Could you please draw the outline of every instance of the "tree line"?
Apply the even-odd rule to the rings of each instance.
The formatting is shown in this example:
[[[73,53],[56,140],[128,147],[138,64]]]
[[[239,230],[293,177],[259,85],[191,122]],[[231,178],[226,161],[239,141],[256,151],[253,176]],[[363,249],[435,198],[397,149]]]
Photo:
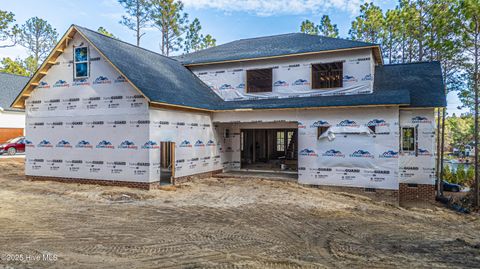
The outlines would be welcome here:
[[[146,29],[154,27],[160,31],[159,49],[162,54],[168,56],[172,53],[181,50],[187,53],[211,47],[216,45],[216,39],[209,34],[203,34],[201,24],[198,18],[194,18],[190,23],[188,13],[183,11],[183,2],[176,0],[118,0],[119,5],[123,6],[125,13],[119,23],[135,33],[136,45],[140,46],[142,37],[146,34]],[[15,15],[11,12],[0,10],[0,49],[20,45],[26,49],[29,56],[23,59],[18,57],[14,59],[7,57],[0,60],[0,72],[4,72],[26,76],[31,76],[45,59],[58,41],[59,35],[56,29],[44,19],[36,17],[32,17],[20,25],[16,23]],[[96,30],[100,33],[113,38],[120,39],[101,26]]]

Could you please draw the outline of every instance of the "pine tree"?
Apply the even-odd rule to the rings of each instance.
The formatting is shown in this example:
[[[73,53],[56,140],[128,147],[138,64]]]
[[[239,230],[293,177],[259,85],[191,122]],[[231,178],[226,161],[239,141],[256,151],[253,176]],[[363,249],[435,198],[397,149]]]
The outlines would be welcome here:
[[[318,26],[317,26],[312,22],[308,20],[306,20],[302,22],[300,28],[300,32],[307,34],[316,35],[320,34],[319,33],[319,31]]]
[[[141,30],[148,27],[150,18],[150,9],[151,5],[149,0],[118,0],[119,2],[124,8],[127,15],[123,15],[120,24],[126,26],[129,30],[135,31],[136,41],[136,45],[140,47],[140,43],[141,37],[146,33]]]
[[[8,41],[12,42],[10,44],[6,44],[0,45],[0,48],[12,47],[16,45],[19,32],[19,28],[18,25],[14,24],[15,20],[14,18],[14,14],[11,12],[0,10],[0,42],[4,42]]]
[[[152,0],[152,3],[150,15],[155,27],[161,31],[161,40],[160,44],[161,52],[164,55],[169,56],[171,52],[177,51],[182,48],[182,41],[183,43],[182,34],[185,32],[188,15],[183,12],[184,5],[181,1],[171,0]]]
[[[332,24],[330,19],[328,15],[323,15],[320,22],[319,26],[317,27],[320,35],[334,38],[338,38],[339,34],[339,32],[336,24]]]
[[[37,69],[40,61],[43,61],[50,52],[55,46],[57,42],[58,36],[56,29],[51,26],[48,22],[42,19],[37,17],[33,17],[26,21],[24,25],[22,25],[20,33],[20,39],[19,44],[25,47],[30,54],[33,58],[34,69]]]

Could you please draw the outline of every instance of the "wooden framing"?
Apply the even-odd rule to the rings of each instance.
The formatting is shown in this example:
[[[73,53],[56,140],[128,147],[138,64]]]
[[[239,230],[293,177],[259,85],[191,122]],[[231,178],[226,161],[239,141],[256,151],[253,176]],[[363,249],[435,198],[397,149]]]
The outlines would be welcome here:
[[[249,93],[259,93],[272,92],[273,90],[273,68],[262,68],[258,69],[252,69],[246,70],[245,87],[246,92]],[[251,72],[260,71],[265,71],[268,70],[270,71],[270,90],[268,91],[249,91],[249,82],[248,84],[249,78],[249,74],[251,74]]]

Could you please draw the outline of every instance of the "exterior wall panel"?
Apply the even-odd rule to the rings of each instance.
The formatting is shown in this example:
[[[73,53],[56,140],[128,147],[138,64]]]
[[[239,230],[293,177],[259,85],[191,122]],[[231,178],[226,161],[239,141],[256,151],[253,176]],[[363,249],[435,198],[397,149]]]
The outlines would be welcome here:
[[[281,59],[261,60],[236,63],[228,63],[215,65],[197,66],[190,67],[191,70],[215,92],[225,100],[240,100],[270,98],[285,98],[307,96],[331,95],[367,94],[372,92],[373,88],[374,66],[374,61],[372,53],[370,49],[342,52],[305,56],[290,57]],[[312,80],[311,65],[318,63],[331,63],[333,62],[343,62],[343,87],[339,88],[323,89],[312,89]],[[252,93],[246,93],[246,70],[257,69],[263,68],[273,68],[272,92]]]
[[[83,80],[73,80],[73,46],[83,46],[89,44],[77,34],[63,53],[26,102],[27,121],[26,126],[26,176],[33,176],[92,179],[140,182],[148,182],[150,167],[148,150],[142,148],[149,140],[149,117],[147,101],[120,76],[115,70],[93,47],[89,47],[90,55],[90,78]]]

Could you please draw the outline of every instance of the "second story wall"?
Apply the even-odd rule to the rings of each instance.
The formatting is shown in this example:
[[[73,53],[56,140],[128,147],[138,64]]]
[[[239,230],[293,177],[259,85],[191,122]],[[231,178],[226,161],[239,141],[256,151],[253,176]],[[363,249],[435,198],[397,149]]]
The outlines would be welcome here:
[[[282,98],[327,95],[367,94],[372,92],[373,88],[374,66],[374,61],[371,49],[357,49],[357,50],[317,54],[315,55],[287,57],[264,60],[195,66],[189,67],[195,74],[222,98],[226,101],[271,98]],[[338,88],[316,89],[312,89],[312,64],[327,63],[333,62],[343,62],[343,86]],[[246,71],[254,69],[261,69],[265,68],[272,68],[272,92],[248,93],[246,89],[247,80]]]

